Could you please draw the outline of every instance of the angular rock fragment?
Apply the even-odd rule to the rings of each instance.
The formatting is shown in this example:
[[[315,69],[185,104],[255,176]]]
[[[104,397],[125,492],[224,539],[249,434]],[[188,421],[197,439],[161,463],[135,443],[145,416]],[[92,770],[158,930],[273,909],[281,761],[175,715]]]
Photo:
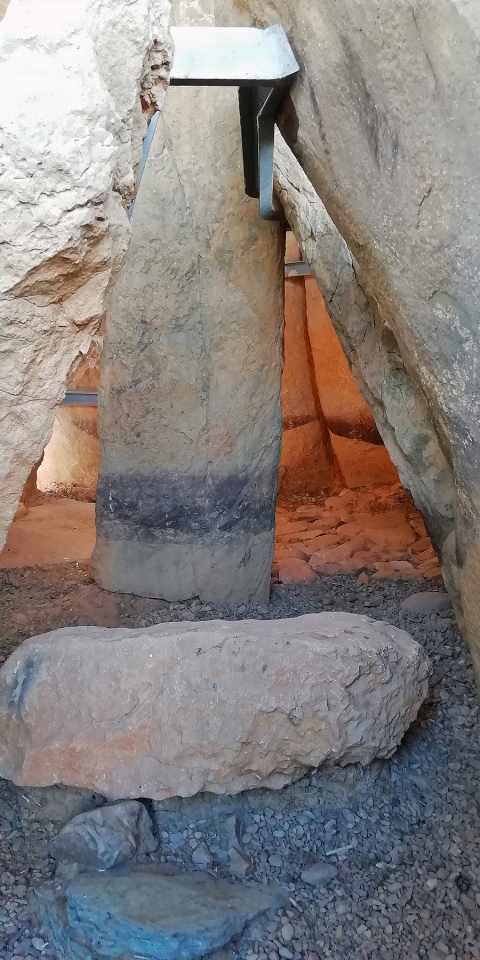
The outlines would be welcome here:
[[[318,862],[303,870],[301,874],[301,878],[303,882],[312,885],[324,886],[336,877],[338,873],[338,868],[333,864]]]
[[[309,768],[328,762],[365,764],[393,753],[426,696],[430,666],[424,650],[408,634],[388,624],[347,613],[323,613],[276,621],[220,621],[160,624],[144,630],[68,628],[23,642],[0,670],[0,775],[20,784],[44,786],[55,783],[86,787],[108,797],[147,797],[160,800],[172,796],[191,796],[201,791],[234,794],[246,789],[263,787],[278,788],[300,777]]]
[[[447,594],[436,591],[426,591],[412,594],[403,601],[400,606],[402,610],[408,613],[423,616],[441,613],[453,613],[452,604]]]
[[[146,960],[194,960],[227,943],[244,929],[247,922],[267,911],[281,906],[284,898],[279,889],[257,884],[249,886],[234,885],[199,873],[183,874],[146,867],[127,870],[121,868],[105,874],[89,871],[79,875],[60,894],[49,885],[37,893],[37,912],[50,931],[50,939],[60,960],[86,960],[91,957],[107,957],[111,960],[139,957]]]
[[[241,879],[251,875],[255,872],[255,868],[250,860],[243,852],[239,851],[235,848],[231,848],[228,852],[229,858],[229,869],[231,874]]]
[[[50,844],[50,853],[56,860],[79,864],[100,869],[109,869],[137,856],[154,852],[157,847],[157,841],[153,834],[152,823],[144,805],[138,801],[132,800],[104,806],[95,810],[80,814],[63,828]]]

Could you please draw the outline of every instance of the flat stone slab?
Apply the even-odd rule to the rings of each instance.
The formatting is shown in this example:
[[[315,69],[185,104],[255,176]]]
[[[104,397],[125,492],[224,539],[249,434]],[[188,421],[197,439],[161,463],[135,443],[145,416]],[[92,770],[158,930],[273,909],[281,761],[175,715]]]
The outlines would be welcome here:
[[[344,613],[323,613],[282,620],[215,621],[159,624],[144,630],[85,628],[68,628],[28,640],[21,644],[0,670],[0,775],[20,785],[45,786],[57,783],[85,787],[108,797],[164,799],[171,796],[190,796],[202,791],[230,794],[261,787],[279,788],[325,762],[365,764],[393,753],[427,695],[430,664],[422,647],[405,632],[363,616]]]
[[[181,873],[146,867],[135,867],[129,870],[120,868],[104,873],[89,871],[78,875],[60,895],[50,884],[37,893],[37,911],[48,928],[58,956],[70,960],[105,958],[112,960],[128,960],[138,956],[144,960],[192,960],[224,945],[241,932],[249,921],[268,910],[280,908],[286,898],[278,888],[255,884],[247,886],[236,885],[199,873]]]

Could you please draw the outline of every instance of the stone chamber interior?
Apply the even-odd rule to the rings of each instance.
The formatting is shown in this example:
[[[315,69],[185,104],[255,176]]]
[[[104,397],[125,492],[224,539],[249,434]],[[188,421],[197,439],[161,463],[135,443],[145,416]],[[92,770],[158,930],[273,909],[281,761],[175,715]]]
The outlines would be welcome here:
[[[270,609],[250,605],[233,611],[199,604],[171,604],[101,590],[90,575],[89,562],[95,539],[94,515],[99,453],[96,406],[61,405],[43,461],[29,478],[0,563],[0,663],[24,639],[62,626],[139,627],[178,620],[208,620],[215,617],[295,618],[298,614],[346,610],[405,628],[428,650],[434,664],[432,698],[391,760],[319,768],[280,790],[250,790],[233,797],[202,793],[193,798],[130,803],[130,816],[149,811],[160,846],[150,857],[170,869],[248,886],[253,879],[268,894],[273,883],[288,894],[281,911],[250,925],[228,948],[211,954],[213,960],[320,960],[348,956],[358,960],[478,960],[480,857],[475,827],[479,821],[475,798],[479,712],[473,679],[425,527],[376,432],[371,413],[357,391],[314,279],[303,273],[295,243],[288,236],[285,283],[285,359],[282,388],[283,433]],[[55,885],[61,878],[63,838],[57,832],[75,814],[94,806],[102,836],[115,805],[105,804],[98,791],[14,786],[0,779],[0,894],[5,923],[0,932],[1,957],[52,960],[72,957],[51,943],[51,927],[32,922],[27,897],[53,875],[52,852],[59,857]],[[69,377],[68,392],[97,392],[101,357],[101,337]],[[61,697],[51,701],[54,715],[67,705],[64,727],[70,737],[77,722],[69,676],[60,676]],[[108,738],[87,738],[89,752],[108,750]],[[132,874],[142,907],[152,888]],[[143,841],[147,850],[155,846],[146,824]],[[426,606],[408,607],[410,600],[427,602]],[[384,713],[371,708],[374,724]],[[142,674],[138,660],[129,672]],[[205,732],[199,717],[199,737]],[[295,722],[288,727],[295,739]]]
[[[327,574],[356,574],[366,584],[371,579],[411,580],[440,577],[440,568],[422,520],[408,493],[404,490],[367,405],[356,386],[316,282],[304,264],[292,233],[286,232],[284,364],[282,383],[282,447],[279,476],[272,581],[288,584],[307,583]],[[99,382],[103,338],[101,333],[93,339],[88,355],[80,357],[68,378],[66,403],[58,408],[53,433],[41,459],[28,478],[5,548],[0,555],[0,568],[19,568],[89,561],[95,541],[95,495],[99,464],[96,399]],[[106,605],[116,608],[114,595],[104,594]]]
[[[478,31],[472,4],[451,0],[414,4],[296,0],[174,0],[172,13],[188,22],[272,25],[277,9],[302,62],[300,78],[282,121],[285,137],[276,153],[275,189],[324,297],[288,233],[283,281],[280,227],[259,221],[257,205],[243,195],[236,92],[171,88],[163,103],[151,98],[172,149],[153,145],[121,275],[113,270],[127,244],[130,187],[122,200],[124,231],[119,230],[117,190],[132,143],[131,91],[165,81],[169,63],[168,0],[80,0],[77,4],[0,0],[0,20],[8,5],[9,40],[0,39],[0,68],[7,62],[7,136],[0,102],[0,222],[11,226],[5,301],[7,390],[3,459],[4,520],[10,521],[24,478],[43,448],[66,376],[69,401],[57,407],[52,437],[26,482],[0,564],[0,960],[196,960],[400,960],[480,960],[480,708],[470,655],[459,628],[423,518],[434,540],[451,597],[461,594],[467,628],[478,637],[478,490],[475,368],[465,361],[477,332],[478,215],[475,221],[478,120]],[[188,599],[165,599],[154,553]],[[96,398],[102,362],[111,380],[98,434]],[[163,592],[139,596],[124,585],[140,584],[146,568]],[[168,493],[190,523],[167,531]],[[109,589],[100,589],[95,555],[103,535]],[[255,563],[251,516],[269,523]],[[377,422],[421,511],[420,516],[377,432]],[[61,229],[74,212],[88,229],[71,239]],[[248,523],[224,537],[222,510],[233,527],[254,500]],[[119,511],[102,529],[102,511],[116,488]],[[43,30],[36,6],[67,15]],[[180,951],[171,952],[172,916],[186,934]],[[110,145],[113,106],[120,116],[116,160]],[[371,408],[357,391],[330,314]],[[217,594],[191,590],[206,569]],[[126,535],[144,521],[153,547]],[[133,580],[119,582],[115,541]],[[279,416],[284,282],[283,425]],[[272,548],[277,459],[282,431],[274,552]],[[109,320],[71,368],[103,316],[108,300]],[[47,85],[31,83],[34,55]],[[70,189],[60,189],[57,144]],[[138,492],[150,480],[146,519]],[[174,483],[188,460],[190,486]],[[65,262],[74,264],[73,286],[65,285]],[[198,942],[212,922],[215,935],[207,946]],[[36,363],[25,345],[23,329],[33,338]],[[427,350],[414,357],[417,339]]]

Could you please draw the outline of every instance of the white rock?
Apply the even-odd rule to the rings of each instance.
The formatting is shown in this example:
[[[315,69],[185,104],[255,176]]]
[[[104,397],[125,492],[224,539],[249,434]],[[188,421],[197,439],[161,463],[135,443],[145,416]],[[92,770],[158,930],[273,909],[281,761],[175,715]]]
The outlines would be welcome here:
[[[0,549],[31,466],[39,459],[51,433],[55,409],[64,392],[68,372],[79,353],[85,353],[106,309],[109,292],[123,259],[130,234],[126,210],[133,194],[135,170],[145,129],[140,102],[160,103],[164,88],[169,54],[168,33],[169,0],[11,0],[0,28],[0,327],[3,333],[0,354],[0,426],[2,506],[0,512]]]

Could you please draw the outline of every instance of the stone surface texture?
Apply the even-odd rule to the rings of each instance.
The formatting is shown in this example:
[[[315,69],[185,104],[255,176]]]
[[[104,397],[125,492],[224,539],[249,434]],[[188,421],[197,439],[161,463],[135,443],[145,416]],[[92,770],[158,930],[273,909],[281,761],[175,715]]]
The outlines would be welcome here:
[[[327,762],[368,764],[373,758],[391,756],[427,695],[429,662],[418,644],[407,634],[387,624],[351,614],[322,614],[277,621],[211,621],[207,623],[160,624],[145,630],[65,629],[23,642],[0,671],[0,775],[20,785],[44,786],[56,783],[84,787],[108,796],[160,798],[192,795],[202,791],[231,794],[258,787],[278,788],[300,776],[307,768]]]
[[[279,887],[256,884],[244,887],[197,873],[181,873],[172,868],[142,867],[126,872],[118,869],[105,874],[85,872],[75,878],[60,895],[49,886],[37,893],[37,911],[48,927],[59,957],[68,960],[90,960],[92,955],[117,960],[139,956],[144,960],[194,960],[225,944],[242,932],[248,922],[266,912],[282,906],[284,897]]]
[[[317,279],[359,384],[401,477],[414,496],[442,558],[444,577],[455,603],[457,615],[480,672],[479,356],[478,349],[480,198],[475,171],[480,139],[480,123],[476,105],[480,94],[480,20],[476,4],[465,0],[360,0],[327,0],[319,6],[304,0],[237,0],[238,12],[260,24],[283,22],[303,69],[283,116],[282,129],[313,186],[309,192],[287,159],[279,155],[277,182],[297,237]],[[354,260],[338,235],[318,196],[353,253]],[[459,142],[465,136],[466,148],[459,152]]]
[[[56,860],[104,870],[109,869],[135,857],[153,853],[158,845],[153,833],[152,822],[145,807],[140,801],[130,800],[107,805],[79,814],[63,827],[51,843],[49,849],[51,854]]]
[[[321,575],[359,574],[368,582],[369,578],[417,579],[441,577],[441,571],[424,524],[410,497],[398,482],[357,491],[346,489],[339,494],[318,500],[281,500],[277,503],[273,576],[281,582],[300,583],[311,582],[311,572]],[[444,601],[443,595],[435,594]]]
[[[282,363],[283,298],[282,229],[259,218],[258,202],[245,196],[237,93],[230,88],[170,88],[158,125],[132,218],[132,242],[108,312],[99,403],[101,457],[97,501],[97,544],[93,562],[96,581],[107,589],[172,600],[198,596],[204,600],[221,601],[268,598],[273,547],[274,512],[281,438],[280,390]],[[183,9],[176,22],[215,22],[212,3]]]
[[[135,172],[145,128],[140,99],[148,110],[161,101],[166,82],[169,53],[168,24],[169,0],[78,0],[74,3],[28,0],[11,0],[0,27],[0,220],[2,225],[0,251],[0,323],[2,334],[0,357],[0,414],[2,507],[0,513],[0,546],[4,541],[25,481],[33,464],[39,460],[51,433],[56,407],[63,395],[69,371],[80,351],[85,353],[106,309],[109,293],[124,256],[129,236],[127,209],[133,193]]]
[[[476,181],[476,160],[480,144],[480,125],[477,105],[480,94],[480,21],[477,5],[467,0],[360,0],[327,0],[319,6],[304,0],[237,2],[261,23],[282,21],[302,65],[302,73],[284,117],[283,130],[315,190],[353,253],[355,264],[335,239],[329,220],[306,208],[306,196],[295,198],[307,219],[296,227],[298,237],[317,266],[316,273],[357,378],[404,483],[411,489],[442,558],[445,580],[455,600],[457,615],[480,672],[479,590],[480,582],[480,410],[478,333],[479,291],[480,193]],[[296,193],[285,183],[286,194]]]

